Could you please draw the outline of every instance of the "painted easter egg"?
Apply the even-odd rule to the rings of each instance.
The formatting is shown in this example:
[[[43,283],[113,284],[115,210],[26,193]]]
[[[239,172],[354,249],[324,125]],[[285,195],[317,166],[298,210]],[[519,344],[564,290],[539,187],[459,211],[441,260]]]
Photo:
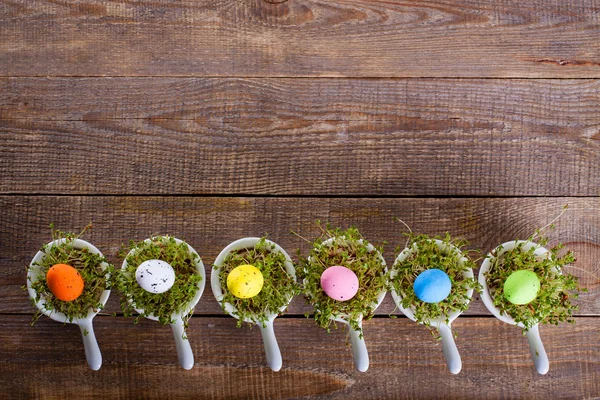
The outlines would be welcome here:
[[[359,290],[359,283],[357,275],[351,270],[342,266],[333,266],[326,269],[322,274],[320,280],[321,286],[324,291],[330,298],[340,301],[347,301],[353,298]]]
[[[421,272],[414,281],[413,288],[416,296],[422,301],[428,303],[437,303],[442,301],[447,298],[451,290],[451,281],[448,275],[443,270],[433,268]]]
[[[170,264],[161,260],[154,259],[142,262],[138,267],[136,271],[136,279],[139,285],[145,290],[151,293],[157,294],[166,292],[172,287],[175,281],[175,274],[174,270]]]
[[[512,273],[506,280],[504,284],[504,296],[510,303],[518,305],[528,304],[536,298],[540,287],[540,281],[536,274],[532,271],[526,270],[519,270]]]
[[[65,264],[56,264],[49,269],[46,275],[46,280],[48,287],[55,297],[63,301],[72,301],[78,298],[84,290],[84,282],[79,272],[72,266]]]
[[[243,299],[254,297],[261,291],[264,283],[263,275],[259,269],[252,265],[240,265],[232,270],[227,277],[227,285],[228,289],[235,297]]]

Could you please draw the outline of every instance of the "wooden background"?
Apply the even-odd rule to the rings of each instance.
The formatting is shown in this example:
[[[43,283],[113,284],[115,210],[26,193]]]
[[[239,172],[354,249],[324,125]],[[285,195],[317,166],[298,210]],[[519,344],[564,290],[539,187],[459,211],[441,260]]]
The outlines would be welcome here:
[[[600,398],[600,159],[600,3],[596,0],[272,0],[0,0],[0,366],[1,398],[95,399],[136,398],[282,399],[312,397],[339,399],[423,398]],[[399,315],[389,295],[373,320],[365,323],[365,335],[372,366],[367,373],[355,372],[344,329],[328,334],[302,315],[310,310],[300,297],[274,325],[285,364],[277,374],[267,369],[258,329],[235,329],[235,320],[222,314],[208,286],[188,329],[197,364],[190,372],[179,368],[170,329],[146,320],[136,324],[118,314],[118,293],[113,291],[105,314],[93,321],[105,362],[98,373],[87,368],[78,328],[43,319],[30,328],[33,311],[23,290],[25,268],[40,246],[49,241],[49,224],[76,232],[92,220],[95,227],[87,237],[118,266],[117,250],[130,239],[141,240],[153,234],[171,234],[189,241],[209,267],[221,249],[236,238],[266,234],[290,252],[309,249],[291,230],[313,238],[317,218],[344,227],[354,224],[374,243],[388,242],[384,256],[392,264],[395,247],[403,244],[403,227],[392,219],[399,216],[416,231],[433,235],[450,231],[485,252],[508,239],[524,238],[554,218],[565,203],[571,207],[551,234],[551,243],[564,242],[578,254],[573,272],[590,291],[581,297],[576,326],[541,327],[551,364],[549,375],[538,376],[530,359],[527,342],[518,329],[495,320],[477,297],[466,314],[454,323],[464,370],[456,377],[447,371],[440,347],[424,328]]]

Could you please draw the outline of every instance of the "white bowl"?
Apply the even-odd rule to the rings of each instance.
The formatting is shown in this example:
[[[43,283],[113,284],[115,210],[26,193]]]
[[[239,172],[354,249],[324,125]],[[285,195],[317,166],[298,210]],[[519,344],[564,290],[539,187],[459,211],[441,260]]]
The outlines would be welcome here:
[[[184,327],[184,319],[194,308],[202,296],[205,287],[206,279],[206,274],[202,260],[196,251],[188,244],[177,238],[173,238],[178,245],[184,243],[187,245],[189,254],[198,256],[194,259],[196,270],[202,279],[198,284],[198,289],[192,299],[183,307],[181,311],[172,314],[170,323],[176,345],[179,362],[182,368],[188,370],[192,368],[195,363],[193,353],[186,333]],[[127,269],[127,257],[136,253],[139,249],[135,248],[128,253],[123,262],[121,270]],[[139,314],[143,314],[144,310],[137,308],[132,298],[127,300]],[[144,243],[150,243],[159,238],[169,239],[169,236],[155,237],[144,240]],[[158,321],[158,317],[148,313],[145,317],[151,320]]]
[[[172,320],[182,319],[190,313],[199,301],[203,293],[206,282],[206,275],[204,265],[198,253],[188,244],[177,238],[173,238],[178,245],[184,243],[188,246],[189,254],[198,256],[195,259],[195,266],[198,273],[202,278],[198,285],[198,289],[195,295],[189,303],[178,313],[174,313],[172,316]],[[128,266],[127,259],[130,255],[134,255],[139,250],[135,248],[128,253],[123,262],[121,269],[125,271]],[[144,310],[137,308],[132,298],[129,302],[139,314],[143,314]],[[151,314],[147,314],[146,317],[147,318],[158,322],[159,318]],[[149,238],[143,241],[145,243],[150,243],[160,237],[152,237],[154,238]],[[169,239],[169,236],[163,236],[159,238]]]
[[[84,346],[87,362],[91,369],[98,370],[102,364],[102,357],[93,331],[92,320],[101,309],[96,309],[90,308],[86,317],[82,318],[75,318],[71,320],[63,313],[53,310],[46,309],[46,296],[40,292],[39,299],[36,303],[37,308],[45,315],[54,320],[63,323],[72,323],[79,326],[82,333]],[[38,251],[32,260],[29,266],[27,276],[27,285],[29,296],[35,300],[37,294],[31,285],[38,280],[38,276],[40,272],[40,267],[34,264],[41,262],[46,255],[44,251]],[[81,239],[75,239],[71,241],[74,248],[80,250],[86,248],[91,252],[102,257],[102,253],[94,246],[90,243]],[[105,289],[102,293],[99,300],[103,308],[106,303],[110,294],[110,289]],[[68,239],[64,238],[47,243],[47,249],[66,243]],[[108,263],[104,262],[99,265],[104,271],[108,267]],[[106,273],[106,279],[107,284],[110,279],[110,274]]]
[[[258,244],[261,238],[253,237],[247,237],[232,242],[221,251],[214,263],[215,268],[211,273],[211,288],[216,299],[224,309],[226,313],[239,320],[238,310],[230,303],[223,303],[223,293],[219,277],[223,263],[228,255],[232,252],[244,249],[252,249]],[[280,371],[282,364],[282,357],[274,332],[274,321],[279,313],[267,312],[267,321],[261,322],[254,318],[248,317],[242,320],[248,323],[254,323],[258,325],[263,339],[267,363],[274,372]],[[295,282],[296,278],[295,269],[291,259],[285,250],[275,243],[269,240],[264,240],[268,245],[273,248],[275,252],[283,254],[285,258],[284,264],[287,272]],[[283,312],[292,300],[293,296],[289,296],[286,303],[279,308],[279,312]]]
[[[219,278],[221,268],[226,257],[232,252],[244,249],[252,249],[258,244],[261,238],[253,237],[248,237],[234,241],[224,248],[217,257],[213,265],[218,268],[212,270],[211,275],[211,287],[216,300],[223,305],[223,293]],[[274,251],[283,254],[286,260],[284,264],[287,272],[295,282],[296,278],[295,269],[291,259],[287,252],[277,244],[269,240],[265,240],[268,245],[274,247]],[[230,303],[225,303],[224,308],[225,312],[237,319],[240,319],[236,308]],[[288,299],[287,304],[280,307],[279,311],[283,312],[292,299],[292,295]],[[257,320],[246,318],[243,321],[250,323],[259,323]],[[278,313],[266,313],[269,319],[276,317]]]
[[[483,288],[483,292],[481,298],[487,309],[498,319],[504,322],[524,328],[523,323],[516,323],[513,318],[503,312],[495,306],[488,287],[485,275],[489,270],[493,261],[498,257],[511,250],[521,244],[524,251],[528,251],[532,248],[535,248],[534,254],[539,258],[549,258],[550,254],[549,250],[534,242],[518,240],[506,242],[496,248],[485,257],[480,268],[478,276],[478,280]]]
[[[452,312],[446,316],[441,316],[434,320],[426,322],[429,325],[436,328],[440,334],[442,342],[442,348],[449,371],[453,374],[458,374],[462,368],[462,361],[454,340],[453,334],[450,327],[451,323],[463,312],[458,310]],[[460,257],[458,263],[463,264],[468,261],[461,251],[455,246],[437,239],[431,239],[436,243],[439,249],[447,254],[454,253]],[[390,281],[399,273],[394,268],[396,264],[404,261],[414,253],[418,248],[416,242],[409,248],[405,248],[396,258],[390,274]],[[392,286],[392,296],[398,308],[411,320],[416,321],[414,313],[414,307],[403,308],[402,303],[403,297],[395,291]],[[468,269],[462,273],[465,278],[475,278],[472,269]],[[470,300],[473,293],[473,289],[468,289],[467,294]]]
[[[485,257],[480,268],[478,278],[479,282],[483,288],[483,292],[481,298],[487,309],[498,319],[509,324],[516,325],[522,328],[526,327],[521,323],[516,323],[514,319],[496,307],[490,294],[485,275],[489,270],[493,261],[498,257],[511,250],[521,244],[524,251],[528,251],[532,248],[536,248],[533,253],[541,259],[551,257],[550,251],[536,243],[528,241],[519,240],[506,242],[496,248]],[[542,375],[547,373],[549,369],[549,361],[540,336],[537,322],[526,333],[529,344],[531,356],[537,371]],[[558,274],[562,272],[557,269]]]
[[[64,323],[73,323],[78,324],[80,320],[93,318],[101,309],[90,309],[86,318],[74,318],[72,322],[65,314],[54,310],[47,310],[45,307],[45,298],[44,294],[40,294],[40,298],[36,304],[40,311],[53,320]],[[29,267],[27,277],[27,285],[29,296],[35,299],[36,293],[32,287],[32,283],[37,282],[37,278],[39,273],[40,267],[34,264],[42,261],[46,254],[42,251],[38,251],[32,260]],[[102,253],[94,246],[88,242],[81,239],[76,239],[72,242],[74,248],[80,250],[86,248],[91,252],[102,257]],[[106,303],[110,294],[110,289],[105,289],[101,295],[99,300],[103,307]],[[47,244],[49,249],[60,244],[66,243],[67,239],[63,238],[54,241]],[[108,264],[104,262],[100,264],[102,270],[106,270]],[[106,279],[107,283],[110,279],[110,274],[106,274]]]
[[[468,260],[456,246],[449,244],[437,239],[430,239],[435,241],[439,249],[447,253],[454,252],[460,256],[458,263],[464,265]],[[405,248],[396,258],[390,274],[390,280],[392,280],[398,273],[394,266],[399,263],[404,261],[414,253],[417,249],[417,245],[415,242],[411,248]],[[411,320],[416,321],[413,307],[403,308],[402,303],[403,297],[392,289],[391,294],[398,308]],[[462,312],[458,310],[451,313],[446,317],[442,316],[434,320],[428,322],[430,326],[438,326],[446,323],[447,318],[450,323],[455,320]],[[463,276],[466,278],[474,278],[474,274],[472,269],[463,272]],[[467,294],[470,299],[473,294],[474,289],[468,289]]]
[[[369,252],[375,252],[380,260],[385,272],[387,272],[387,266],[385,260],[382,255],[372,244],[368,243],[366,247]],[[374,312],[383,301],[387,292],[385,289],[378,294],[376,302],[372,304]],[[348,315],[343,313],[339,313],[334,315],[336,321],[347,323],[348,321]],[[336,238],[330,238],[322,242],[319,246],[331,246]],[[363,240],[359,238],[358,243],[363,245]],[[303,281],[304,284],[306,284],[306,277]],[[341,239],[345,239],[345,237],[341,237]],[[308,259],[310,262],[310,255]]]
[[[333,314],[333,320],[347,324],[349,328],[353,355],[355,365],[358,371],[365,372],[368,370],[370,363],[368,353],[362,332],[362,322],[363,316],[361,315],[358,322],[359,330],[353,329],[348,320],[349,316],[343,313]],[[385,272],[387,272],[387,268],[385,260],[380,252],[369,243],[365,246],[369,252],[375,252],[380,260]],[[387,291],[384,289],[378,294],[376,302],[372,303],[373,309],[373,313],[379,307],[386,295]],[[337,238],[333,237],[322,242],[319,246],[331,246]],[[358,243],[363,244],[363,240],[359,238]],[[304,284],[306,284],[306,277],[304,280]],[[338,238],[344,240],[345,237]],[[310,255],[308,259],[310,262]]]

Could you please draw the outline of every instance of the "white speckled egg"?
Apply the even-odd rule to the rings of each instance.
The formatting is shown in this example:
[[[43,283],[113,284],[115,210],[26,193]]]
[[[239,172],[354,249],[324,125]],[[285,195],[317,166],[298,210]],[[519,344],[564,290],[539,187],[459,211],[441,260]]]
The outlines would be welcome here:
[[[145,261],[139,265],[136,271],[136,279],[138,283],[142,288],[151,293],[163,293],[169,290],[173,285],[175,281],[175,273],[171,265],[164,261],[154,259]]]

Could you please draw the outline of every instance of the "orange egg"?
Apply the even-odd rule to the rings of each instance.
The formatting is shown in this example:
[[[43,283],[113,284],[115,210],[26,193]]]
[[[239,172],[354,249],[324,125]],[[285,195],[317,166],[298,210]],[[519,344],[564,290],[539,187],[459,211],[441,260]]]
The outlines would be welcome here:
[[[63,264],[56,264],[49,269],[47,273],[46,280],[50,291],[59,299],[63,301],[73,301],[81,295],[84,287],[84,282],[80,274],[76,269],[69,265]]]

